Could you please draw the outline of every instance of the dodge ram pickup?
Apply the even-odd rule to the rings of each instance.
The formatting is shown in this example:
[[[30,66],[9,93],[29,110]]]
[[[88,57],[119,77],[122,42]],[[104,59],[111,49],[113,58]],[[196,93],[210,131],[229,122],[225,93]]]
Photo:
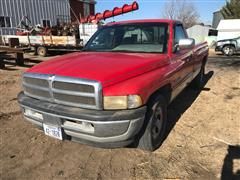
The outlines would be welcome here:
[[[107,24],[95,33],[82,51],[55,58],[32,67],[23,74],[23,92],[18,93],[18,101],[25,118],[43,130],[46,135],[62,140],[69,140],[100,147],[108,148],[129,146],[133,144],[137,147],[145,150],[154,151],[162,144],[167,125],[167,107],[184,88],[190,84],[195,88],[202,88],[205,65],[208,57],[208,48],[207,43],[195,45],[194,39],[189,39],[181,22],[172,20],[155,19],[151,20],[140,20],[116,22]]]

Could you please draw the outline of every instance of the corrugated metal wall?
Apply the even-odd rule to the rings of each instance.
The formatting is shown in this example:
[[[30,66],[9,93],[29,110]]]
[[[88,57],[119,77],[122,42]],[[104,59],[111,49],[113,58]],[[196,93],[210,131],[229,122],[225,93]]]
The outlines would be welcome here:
[[[27,16],[29,18],[33,25],[40,24],[42,24],[42,20],[49,20],[51,21],[51,25],[56,25],[57,21],[57,18],[60,16],[68,17],[70,20],[70,10],[68,2],[68,0],[0,0],[0,16],[7,16],[11,18],[11,23],[12,27],[10,28],[1,28],[0,26],[0,35],[10,34],[14,34],[16,33],[16,29],[15,29],[21,20],[23,16]]]
[[[216,11],[218,12],[214,12],[213,14],[212,27],[216,29],[218,26],[219,22],[223,19],[224,19],[224,18],[220,11]]]

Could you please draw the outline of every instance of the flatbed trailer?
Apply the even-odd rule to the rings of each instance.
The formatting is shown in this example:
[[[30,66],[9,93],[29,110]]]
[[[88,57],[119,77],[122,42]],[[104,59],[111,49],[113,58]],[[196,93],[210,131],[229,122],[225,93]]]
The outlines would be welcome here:
[[[39,35],[35,36],[31,36],[25,35],[27,36],[9,35],[4,35],[6,36],[2,36],[2,42],[4,45],[8,45],[10,39],[15,38],[19,39],[19,43],[21,47],[30,47],[34,49],[35,55],[46,56],[49,50],[55,49],[61,50],[61,49],[66,51],[69,50],[69,51],[78,50],[82,49],[83,45],[80,42],[80,38],[79,40],[74,36],[51,36],[53,35],[45,36]]]

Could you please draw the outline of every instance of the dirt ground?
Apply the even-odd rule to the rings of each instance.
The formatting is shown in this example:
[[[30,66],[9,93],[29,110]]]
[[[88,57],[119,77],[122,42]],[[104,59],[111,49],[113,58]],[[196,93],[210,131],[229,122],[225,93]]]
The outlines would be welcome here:
[[[204,89],[200,92],[192,90],[188,88],[170,105],[168,113],[169,129],[166,139],[161,147],[153,153],[146,152],[138,149],[125,148],[115,149],[102,149],[76,143],[65,141],[59,141],[46,136],[32,125],[24,120],[21,114],[16,97],[21,90],[21,73],[34,64],[40,62],[38,57],[32,60],[28,59],[26,67],[15,67],[11,61],[8,64],[5,69],[0,69],[0,138],[0,179],[95,179],[99,180],[104,179],[202,179],[240,179],[240,55],[230,58],[211,53],[207,67],[205,78],[206,85]]]

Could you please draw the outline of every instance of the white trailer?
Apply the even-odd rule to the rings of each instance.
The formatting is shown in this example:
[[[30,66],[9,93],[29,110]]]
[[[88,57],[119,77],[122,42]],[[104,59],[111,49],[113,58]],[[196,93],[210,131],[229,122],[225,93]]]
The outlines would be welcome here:
[[[230,39],[236,38],[240,36],[240,19],[231,19],[227,20],[221,20],[217,28],[218,32],[217,41],[221,40]]]

